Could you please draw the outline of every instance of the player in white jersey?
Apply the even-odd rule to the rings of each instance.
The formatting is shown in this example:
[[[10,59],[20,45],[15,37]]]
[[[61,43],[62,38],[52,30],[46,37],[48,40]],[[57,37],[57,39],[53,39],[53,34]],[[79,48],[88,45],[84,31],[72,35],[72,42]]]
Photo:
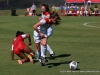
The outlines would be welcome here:
[[[42,4],[41,7],[42,16],[41,17],[42,19],[49,18],[50,17],[50,13],[49,6],[46,4]],[[52,35],[53,31],[52,24],[47,30],[47,36],[48,38]],[[47,52],[48,50],[50,54],[50,58],[54,58],[54,52],[53,51],[47,43]],[[43,51],[46,55],[46,52],[42,50],[43,46],[41,44],[41,54]]]
[[[48,38],[47,29],[53,24],[59,24],[58,18],[59,20],[59,15],[56,13],[52,13],[50,16],[50,18],[43,19],[39,20],[41,21],[39,22],[33,26],[34,30],[34,40],[36,44],[37,50],[39,54],[38,58],[39,60],[42,64],[43,65],[44,65],[42,61],[41,60],[41,49],[40,45],[44,46],[43,47],[43,51],[44,51],[45,51],[46,53],[47,47],[47,42]],[[45,54],[44,53],[44,52],[43,53],[43,55],[44,56],[42,56],[46,63],[48,60],[46,58]]]

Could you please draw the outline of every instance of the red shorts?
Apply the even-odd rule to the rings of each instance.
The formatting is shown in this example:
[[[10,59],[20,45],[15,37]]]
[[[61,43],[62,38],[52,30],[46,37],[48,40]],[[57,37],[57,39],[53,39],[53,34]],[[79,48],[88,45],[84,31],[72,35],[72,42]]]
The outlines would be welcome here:
[[[21,54],[19,53],[25,50],[23,49],[27,46],[26,45],[25,43],[19,43],[16,45],[14,45],[14,53],[17,54]]]

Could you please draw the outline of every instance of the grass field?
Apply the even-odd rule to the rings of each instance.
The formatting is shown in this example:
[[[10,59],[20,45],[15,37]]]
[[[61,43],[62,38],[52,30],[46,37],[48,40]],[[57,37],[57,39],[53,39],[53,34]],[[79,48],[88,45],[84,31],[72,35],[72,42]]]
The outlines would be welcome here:
[[[54,30],[54,32],[52,36],[50,37],[48,42],[51,47],[55,52],[56,53],[55,58],[54,60],[49,60],[49,61],[46,66],[42,67],[37,61],[35,64],[27,63],[20,65],[17,63],[17,59],[19,59],[19,57],[15,56],[15,60],[13,62],[10,57],[11,45],[12,40],[14,37],[17,30],[20,30],[30,34],[31,35],[33,46],[32,44],[32,49],[36,50],[35,45],[33,39],[33,30],[32,26],[37,22],[39,17],[33,17],[15,16],[0,16],[1,20],[0,18],[0,75],[99,75],[100,71],[100,17],[61,17],[62,19],[61,25],[57,26],[53,26]],[[69,65],[70,61],[74,61],[73,60],[77,61],[79,66],[78,65],[78,70],[72,71],[69,69]],[[49,54],[47,51],[47,56],[49,56]],[[24,41],[27,43],[28,43],[28,41]]]

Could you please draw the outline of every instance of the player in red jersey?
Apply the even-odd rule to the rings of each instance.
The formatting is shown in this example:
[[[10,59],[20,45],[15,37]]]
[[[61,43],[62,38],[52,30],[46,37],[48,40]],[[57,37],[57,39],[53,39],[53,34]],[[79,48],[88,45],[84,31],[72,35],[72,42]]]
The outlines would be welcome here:
[[[85,9],[84,5],[83,4],[81,7],[81,11],[83,17]]]
[[[33,63],[33,59],[32,58],[34,55],[35,54],[33,50],[24,43],[24,39],[28,38],[29,44],[27,45],[31,46],[32,42],[31,44],[31,38],[29,34],[25,34],[24,32],[18,31],[16,32],[16,36],[13,41],[12,44],[11,58],[13,61],[14,59],[14,53],[20,57],[22,59],[17,61],[19,62],[17,63],[22,64],[25,62],[31,61],[29,62]],[[29,54],[28,57],[24,54],[26,53]]]

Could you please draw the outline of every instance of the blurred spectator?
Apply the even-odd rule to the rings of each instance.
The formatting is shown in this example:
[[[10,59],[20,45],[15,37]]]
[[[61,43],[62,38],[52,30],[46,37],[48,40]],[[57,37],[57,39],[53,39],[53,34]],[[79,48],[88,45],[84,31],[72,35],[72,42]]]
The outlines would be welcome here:
[[[60,13],[63,13],[64,12],[64,8],[61,4],[60,9]]]
[[[33,16],[33,13],[31,8],[27,8],[26,11],[25,16]]]
[[[72,13],[74,13],[74,9],[75,7],[72,3],[70,7]]]
[[[74,13],[77,13],[79,7],[76,5],[74,7]]]
[[[81,11],[82,17],[84,15],[84,11],[85,11],[84,5],[82,5],[81,7]]]
[[[93,16],[93,14],[92,14],[94,11],[90,6],[89,11],[89,16]]]
[[[56,12],[56,8],[54,4],[52,7],[52,12]]]
[[[69,7],[67,5],[64,7],[65,13],[65,15],[68,15],[69,11]]]
[[[97,5],[95,5],[94,10],[95,16],[98,16],[98,12],[99,13]]]
[[[59,7],[57,5],[55,8],[57,13],[59,13]]]
[[[36,14],[36,5],[33,3],[32,7],[30,8],[32,8],[33,16],[37,15]]]

